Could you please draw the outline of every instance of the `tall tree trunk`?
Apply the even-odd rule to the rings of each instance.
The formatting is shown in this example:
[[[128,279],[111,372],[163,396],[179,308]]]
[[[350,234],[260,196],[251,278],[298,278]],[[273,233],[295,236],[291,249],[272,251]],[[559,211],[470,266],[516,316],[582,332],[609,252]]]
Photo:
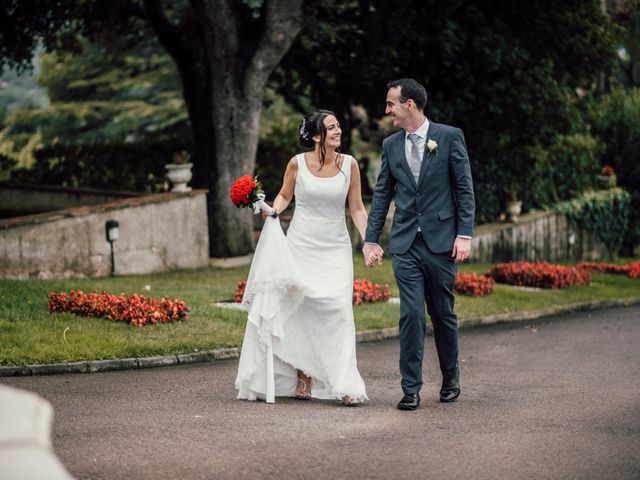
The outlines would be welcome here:
[[[215,257],[237,256],[253,251],[253,215],[232,205],[229,196],[230,186],[240,176],[253,173],[259,135],[261,109],[265,86],[269,76],[278,64],[301,29],[303,20],[302,8],[303,0],[264,0],[260,8],[249,12],[247,3],[240,0],[191,0],[192,7],[182,18],[182,29],[176,28],[167,18],[161,0],[144,0],[146,9],[163,45],[172,56],[181,73],[195,144],[195,186],[209,188],[208,203],[210,254]],[[199,44],[192,44],[196,37]],[[193,35],[194,28],[199,34]]]
[[[216,169],[216,178],[211,178],[212,186],[208,199],[208,209],[214,214],[209,216],[209,225],[211,253],[214,257],[242,255],[252,251],[254,246],[253,235],[253,215],[251,211],[237,208],[231,203],[229,195],[230,186],[241,175],[253,175],[259,134],[262,99],[248,99],[237,92],[224,94],[220,92],[229,92],[214,83],[213,94],[214,100],[213,116],[224,121],[217,121],[214,129],[217,140],[215,147]]]

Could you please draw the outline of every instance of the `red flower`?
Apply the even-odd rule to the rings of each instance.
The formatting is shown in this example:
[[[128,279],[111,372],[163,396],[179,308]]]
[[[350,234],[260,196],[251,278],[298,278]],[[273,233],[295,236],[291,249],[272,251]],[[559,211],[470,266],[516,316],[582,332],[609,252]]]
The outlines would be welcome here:
[[[364,279],[355,279],[353,287],[353,304],[358,305],[362,303],[371,303],[387,301],[390,296],[388,285],[383,285],[375,284],[368,280]]]
[[[68,312],[83,316],[90,316],[125,322],[140,326],[150,323],[160,323],[185,320],[188,316],[190,309],[184,301],[178,299],[174,300],[164,297],[160,299],[147,298],[135,293],[130,297],[121,294],[117,296],[104,292],[100,293],[94,292],[88,295],[79,290],[70,290],[70,297],[64,292],[57,294],[52,292],[48,294],[48,307],[51,312]]]
[[[237,289],[235,293],[234,301],[238,303],[241,303],[244,295],[247,282],[246,280],[239,280],[237,284]]]
[[[253,178],[248,174],[237,179],[231,187],[230,196],[232,203],[238,207],[247,206],[257,200],[257,194],[262,192],[261,184],[258,182],[257,177]]]
[[[614,170],[611,166],[607,165],[606,165],[604,166],[603,166],[600,173],[604,176],[611,176],[615,174]]]
[[[370,281],[365,279],[355,279],[353,286],[353,303],[357,305],[365,302],[369,303],[387,301],[390,297],[390,293],[388,285],[384,285],[374,284]],[[239,303],[242,302],[247,282],[244,279],[237,282],[237,289],[234,296],[234,301]]]
[[[640,279],[640,261],[638,262],[631,263],[626,265],[627,275],[631,278],[636,279]]]
[[[475,272],[471,274],[461,273],[457,274],[454,286],[455,291],[461,294],[472,296],[485,296],[492,292],[495,285],[494,279],[483,275],[476,275]]]
[[[640,262],[634,262],[623,266],[598,262],[581,262],[576,266],[591,271],[626,275],[634,279],[640,279]]]
[[[542,262],[532,263],[520,261],[518,262],[511,262],[494,265],[487,274],[497,282],[514,285],[535,287],[542,288],[555,288],[562,289],[570,286],[588,284],[591,282],[591,275],[589,270],[583,268],[573,267],[569,267]]]

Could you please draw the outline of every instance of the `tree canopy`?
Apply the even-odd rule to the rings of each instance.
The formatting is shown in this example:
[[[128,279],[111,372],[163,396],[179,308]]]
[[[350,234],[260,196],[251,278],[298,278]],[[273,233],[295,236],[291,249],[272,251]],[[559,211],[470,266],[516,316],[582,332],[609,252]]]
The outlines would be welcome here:
[[[469,147],[482,221],[494,219],[511,189],[522,198],[528,178],[523,173],[534,167],[531,150],[538,147],[549,148],[557,135],[570,133],[578,121],[575,105],[580,99],[578,91],[592,92],[600,75],[609,70],[614,61],[618,30],[604,13],[598,0],[515,2],[508,0],[424,1],[361,0],[341,3],[337,10],[324,2],[317,12],[317,22],[306,27],[285,57],[274,78],[279,90],[294,104],[300,96],[309,96],[316,106],[335,109],[348,125],[358,125],[352,114],[355,105],[363,105],[372,122],[382,116],[387,82],[396,78],[413,77],[426,86],[429,96],[426,114],[435,121],[462,127]]]
[[[390,130],[382,121],[387,81],[410,76],[425,84],[430,97],[426,113],[432,120],[462,127],[469,147],[481,222],[494,220],[512,194],[524,199],[530,207],[558,200],[585,186],[602,152],[581,112],[582,104],[610,79],[622,33],[597,0],[543,0],[529,2],[467,0],[439,1],[346,0],[290,1],[195,0],[173,2],[153,0],[98,2],[94,0],[60,0],[52,2],[3,1],[9,27],[0,33],[0,61],[24,67],[41,41],[49,50],[82,53],[83,60],[57,55],[43,77],[62,115],[72,100],[84,99],[62,128],[82,141],[97,133],[122,139],[128,129],[140,138],[162,132],[173,135],[188,122],[177,112],[182,101],[188,115],[195,162],[196,185],[210,189],[210,229],[213,255],[241,254],[250,249],[250,217],[228,206],[227,190],[236,175],[253,172],[266,81],[302,114],[311,106],[334,109],[343,122],[349,149],[351,127],[358,128],[360,138],[376,143]],[[270,123],[271,137],[262,143],[260,152],[268,162],[290,159],[292,139],[275,138],[295,132],[289,108],[278,108],[289,118]],[[624,18],[631,62],[622,63],[633,83],[637,50],[632,43],[636,10],[619,7],[613,19]],[[165,76],[168,58],[146,48],[162,46],[175,64],[179,77]],[[23,124],[45,120],[42,112],[25,113]],[[183,101],[177,93],[176,77],[180,79]],[[101,54],[115,69],[100,65]],[[65,75],[56,75],[55,68],[65,69]],[[535,187],[550,184],[543,193]]]
[[[182,93],[189,117],[193,142],[194,186],[208,189],[209,235],[212,256],[240,255],[250,252],[253,247],[252,217],[234,208],[228,198],[228,188],[236,178],[254,170],[263,97],[268,78],[303,26],[303,0],[198,0],[173,2],[158,0],[127,1],[67,0],[26,2],[4,0],[1,13],[6,25],[0,34],[0,61],[25,68],[33,50],[41,41],[48,50],[78,50],[76,39],[79,33],[91,40],[98,36],[117,44],[136,41],[151,30],[176,65],[182,85]]]

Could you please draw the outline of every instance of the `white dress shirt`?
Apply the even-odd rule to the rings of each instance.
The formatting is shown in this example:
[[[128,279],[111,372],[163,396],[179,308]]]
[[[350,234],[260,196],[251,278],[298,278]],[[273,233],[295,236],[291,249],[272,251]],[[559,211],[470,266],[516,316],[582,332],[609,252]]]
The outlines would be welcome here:
[[[405,149],[406,159],[410,166],[411,151],[412,143],[409,138],[409,134],[413,133],[419,136],[417,144],[419,152],[424,152],[425,148],[425,144],[427,140],[427,133],[429,126],[429,121],[425,116],[425,119],[421,126],[414,132],[407,132],[405,129]]]

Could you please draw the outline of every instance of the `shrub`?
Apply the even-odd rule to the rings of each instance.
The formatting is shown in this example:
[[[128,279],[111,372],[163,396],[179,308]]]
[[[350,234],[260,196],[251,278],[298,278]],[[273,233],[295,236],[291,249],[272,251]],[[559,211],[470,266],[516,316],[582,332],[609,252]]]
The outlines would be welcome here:
[[[608,190],[588,192],[577,198],[557,205],[557,210],[564,213],[582,227],[597,234],[609,250],[610,256],[614,257],[618,252],[622,244],[625,232],[629,221],[630,195],[624,190],[618,188]]]
[[[556,288],[561,289],[576,285],[582,285],[591,283],[591,275],[588,270],[577,268],[557,265],[546,262],[529,263],[529,262],[520,261],[495,264],[486,275],[492,277],[496,282],[501,283],[519,286],[525,286],[543,288]]]
[[[544,207],[564,200],[568,200],[580,195],[585,191],[594,187],[596,176],[600,168],[599,163],[599,157],[602,152],[603,148],[593,136],[578,133],[570,135],[558,135],[549,147],[538,147],[531,150],[531,157],[535,161],[533,169],[524,180],[530,188],[524,188],[524,201],[531,207]]]
[[[164,165],[171,162],[173,151],[185,148],[184,144],[174,143],[146,143],[142,144],[116,144],[68,145],[56,144],[34,151],[35,162],[31,168],[14,169],[11,173],[11,181],[26,183],[56,185],[68,187],[80,187],[152,193],[165,190],[166,186]]]
[[[617,183],[631,194],[631,204],[630,221],[624,236],[624,243],[627,253],[631,253],[634,246],[640,244],[640,158],[637,153],[640,149],[640,89],[636,88],[614,90],[609,94],[598,97],[591,103],[587,111],[587,119],[591,126],[592,133],[601,140],[605,150],[601,158],[601,165],[611,165],[617,176]]]
[[[495,285],[494,279],[483,275],[477,275],[475,272],[470,274],[462,273],[457,274],[454,286],[455,291],[461,294],[467,295],[475,297],[488,295],[492,292]]]
[[[49,311],[58,313],[67,312],[82,316],[89,316],[130,323],[138,327],[151,323],[162,323],[185,320],[188,316],[190,308],[180,299],[173,300],[166,297],[158,299],[149,298],[135,293],[129,297],[122,294],[118,296],[104,292],[100,293],[94,292],[88,295],[80,290],[71,290],[69,296],[65,291],[58,294],[52,292],[48,294],[48,307]]]

